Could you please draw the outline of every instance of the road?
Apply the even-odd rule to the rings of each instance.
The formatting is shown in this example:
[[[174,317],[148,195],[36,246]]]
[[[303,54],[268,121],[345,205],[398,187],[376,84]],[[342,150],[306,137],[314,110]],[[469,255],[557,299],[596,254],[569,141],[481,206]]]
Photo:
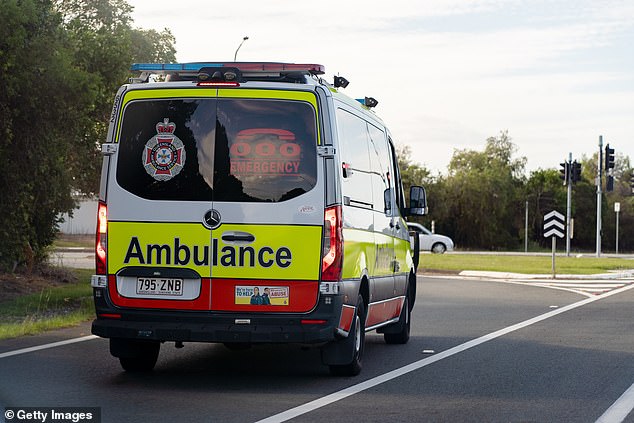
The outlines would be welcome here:
[[[124,373],[108,352],[107,340],[91,339],[21,354],[20,349],[90,334],[88,325],[35,337],[0,341],[0,406],[101,407],[103,422],[313,422],[317,421],[340,422],[596,422],[603,414],[607,422],[634,422],[634,335],[634,285],[628,283],[600,296],[523,283],[426,277],[419,279],[417,303],[412,316],[412,337],[407,345],[386,345],[379,334],[368,334],[362,375],[352,378],[331,378],[326,367],[320,364],[318,351],[291,346],[260,346],[234,353],[221,345],[187,344],[180,350],[164,344],[154,373],[142,375]]]

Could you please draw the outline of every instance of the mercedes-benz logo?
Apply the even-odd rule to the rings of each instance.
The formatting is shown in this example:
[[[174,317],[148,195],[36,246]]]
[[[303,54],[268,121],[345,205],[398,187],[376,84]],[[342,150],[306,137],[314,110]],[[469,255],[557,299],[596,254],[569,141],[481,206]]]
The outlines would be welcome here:
[[[216,210],[215,209],[211,209],[206,212],[204,216],[203,221],[204,226],[210,229],[214,229],[220,226],[221,221],[221,217],[220,213]]]

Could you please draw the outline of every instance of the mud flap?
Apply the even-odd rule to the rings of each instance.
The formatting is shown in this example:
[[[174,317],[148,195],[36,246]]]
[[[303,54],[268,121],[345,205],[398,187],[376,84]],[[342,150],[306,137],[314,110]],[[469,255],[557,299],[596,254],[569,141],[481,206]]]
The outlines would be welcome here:
[[[344,365],[349,363],[353,360],[355,351],[354,350],[354,334],[350,333],[347,338],[340,339],[330,342],[321,348],[321,359],[323,364],[328,365]]]
[[[157,341],[149,341],[129,339],[119,338],[110,338],[110,352],[112,356],[119,358],[128,358],[137,357],[147,353],[148,350],[155,348],[158,343]]]

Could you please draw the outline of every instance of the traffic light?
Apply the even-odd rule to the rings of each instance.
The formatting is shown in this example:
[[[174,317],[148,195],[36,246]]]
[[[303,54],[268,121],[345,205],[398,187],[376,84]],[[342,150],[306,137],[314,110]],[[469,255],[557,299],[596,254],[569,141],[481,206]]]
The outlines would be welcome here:
[[[572,164],[571,169],[571,179],[572,183],[576,183],[576,182],[581,180],[581,163],[579,163],[575,160]]]
[[[560,174],[560,177],[563,181],[563,185],[567,187],[569,180],[570,182],[570,163],[566,161],[567,162],[560,163],[561,169],[559,170]]]
[[[608,175],[606,182],[606,192],[612,192],[614,188],[614,178],[612,175]]]
[[[608,143],[605,148],[605,169],[606,171],[615,167],[615,158],[614,154],[615,150],[614,149],[609,147]]]
[[[631,191],[633,195],[634,193],[634,173],[631,173],[630,177],[630,181]]]

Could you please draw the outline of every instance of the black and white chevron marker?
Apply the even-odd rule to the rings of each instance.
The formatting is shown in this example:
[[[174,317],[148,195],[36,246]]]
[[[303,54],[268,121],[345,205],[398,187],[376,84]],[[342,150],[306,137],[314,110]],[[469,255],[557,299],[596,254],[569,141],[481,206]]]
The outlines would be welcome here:
[[[562,239],[565,235],[565,219],[563,215],[557,211],[553,210],[544,216],[544,237],[549,238],[547,237],[555,236]]]

